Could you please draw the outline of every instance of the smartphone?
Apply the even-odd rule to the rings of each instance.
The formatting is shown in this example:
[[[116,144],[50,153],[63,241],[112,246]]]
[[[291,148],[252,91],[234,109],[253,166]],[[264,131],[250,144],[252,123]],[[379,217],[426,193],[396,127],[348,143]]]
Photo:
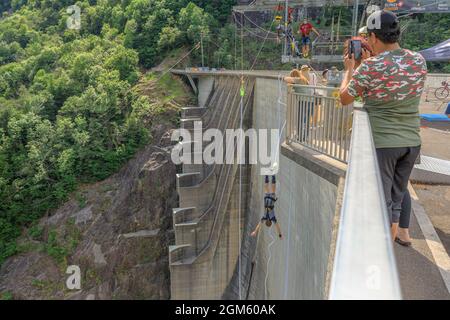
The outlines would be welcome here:
[[[357,59],[357,61],[361,60],[362,56],[362,45],[360,40],[351,40],[350,43],[350,54],[353,54],[356,61]]]

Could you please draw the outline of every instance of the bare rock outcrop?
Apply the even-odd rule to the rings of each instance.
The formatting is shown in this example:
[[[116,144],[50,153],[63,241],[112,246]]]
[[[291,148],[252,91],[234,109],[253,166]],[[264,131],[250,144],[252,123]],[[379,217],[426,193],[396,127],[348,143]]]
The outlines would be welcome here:
[[[168,247],[173,240],[171,208],[177,206],[176,185],[176,168],[170,159],[170,133],[166,127],[162,125],[155,129],[153,135],[159,143],[143,149],[115,175],[102,182],[82,188],[66,203],[50,216],[43,218],[38,227],[42,231],[38,237],[23,236],[20,244],[24,252],[9,259],[0,267],[0,292],[6,292],[16,299],[170,299],[170,286],[168,260]],[[73,291],[67,288],[66,281],[70,275],[66,273],[67,266],[78,265],[81,272],[81,289]]]

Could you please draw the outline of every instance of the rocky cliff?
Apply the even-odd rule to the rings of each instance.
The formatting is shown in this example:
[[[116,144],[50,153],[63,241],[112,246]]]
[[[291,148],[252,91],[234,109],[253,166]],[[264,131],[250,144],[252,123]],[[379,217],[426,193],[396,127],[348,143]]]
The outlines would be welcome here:
[[[41,220],[37,226],[25,231],[18,244],[22,253],[7,260],[0,268],[0,298],[17,299],[170,299],[170,286],[168,262],[168,247],[173,240],[171,209],[177,206],[176,181],[176,168],[170,158],[171,143],[170,138],[171,130],[177,126],[173,119],[177,117],[177,110],[172,105],[182,105],[173,101],[165,101],[169,115],[170,121],[162,121],[154,119],[152,128],[153,144],[140,151],[117,174],[102,182],[80,188],[71,199],[56,211]],[[69,290],[66,286],[66,280],[70,275],[66,273],[67,267],[72,265],[79,266],[81,273],[81,290]]]

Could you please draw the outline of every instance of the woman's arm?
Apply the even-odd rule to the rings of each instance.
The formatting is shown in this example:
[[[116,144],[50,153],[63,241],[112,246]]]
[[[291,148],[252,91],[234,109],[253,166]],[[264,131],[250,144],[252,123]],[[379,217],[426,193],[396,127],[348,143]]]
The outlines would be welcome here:
[[[285,76],[284,81],[289,84],[293,84],[298,83],[298,78],[292,77],[286,77]]]
[[[309,82],[307,78],[302,75],[298,78],[299,77],[285,77],[284,80],[286,83],[291,84],[296,84],[309,85]]]

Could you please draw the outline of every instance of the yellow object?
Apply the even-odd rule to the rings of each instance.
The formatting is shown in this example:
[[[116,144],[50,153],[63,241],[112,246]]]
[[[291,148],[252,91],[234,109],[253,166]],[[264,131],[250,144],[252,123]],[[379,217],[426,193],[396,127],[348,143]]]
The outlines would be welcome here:
[[[276,22],[277,21],[281,21],[282,20],[282,16],[278,16],[280,15],[276,16],[275,17]]]
[[[332,94],[333,98],[338,99],[340,98],[340,94],[339,90],[334,90]]]
[[[338,108],[342,107],[342,105],[340,101],[340,91],[338,90],[334,90],[336,91],[333,91],[332,95],[333,97],[336,101],[336,107]]]
[[[244,85],[245,83],[243,78],[241,78],[241,84],[240,93],[241,97],[244,97],[245,95],[245,89]]]

